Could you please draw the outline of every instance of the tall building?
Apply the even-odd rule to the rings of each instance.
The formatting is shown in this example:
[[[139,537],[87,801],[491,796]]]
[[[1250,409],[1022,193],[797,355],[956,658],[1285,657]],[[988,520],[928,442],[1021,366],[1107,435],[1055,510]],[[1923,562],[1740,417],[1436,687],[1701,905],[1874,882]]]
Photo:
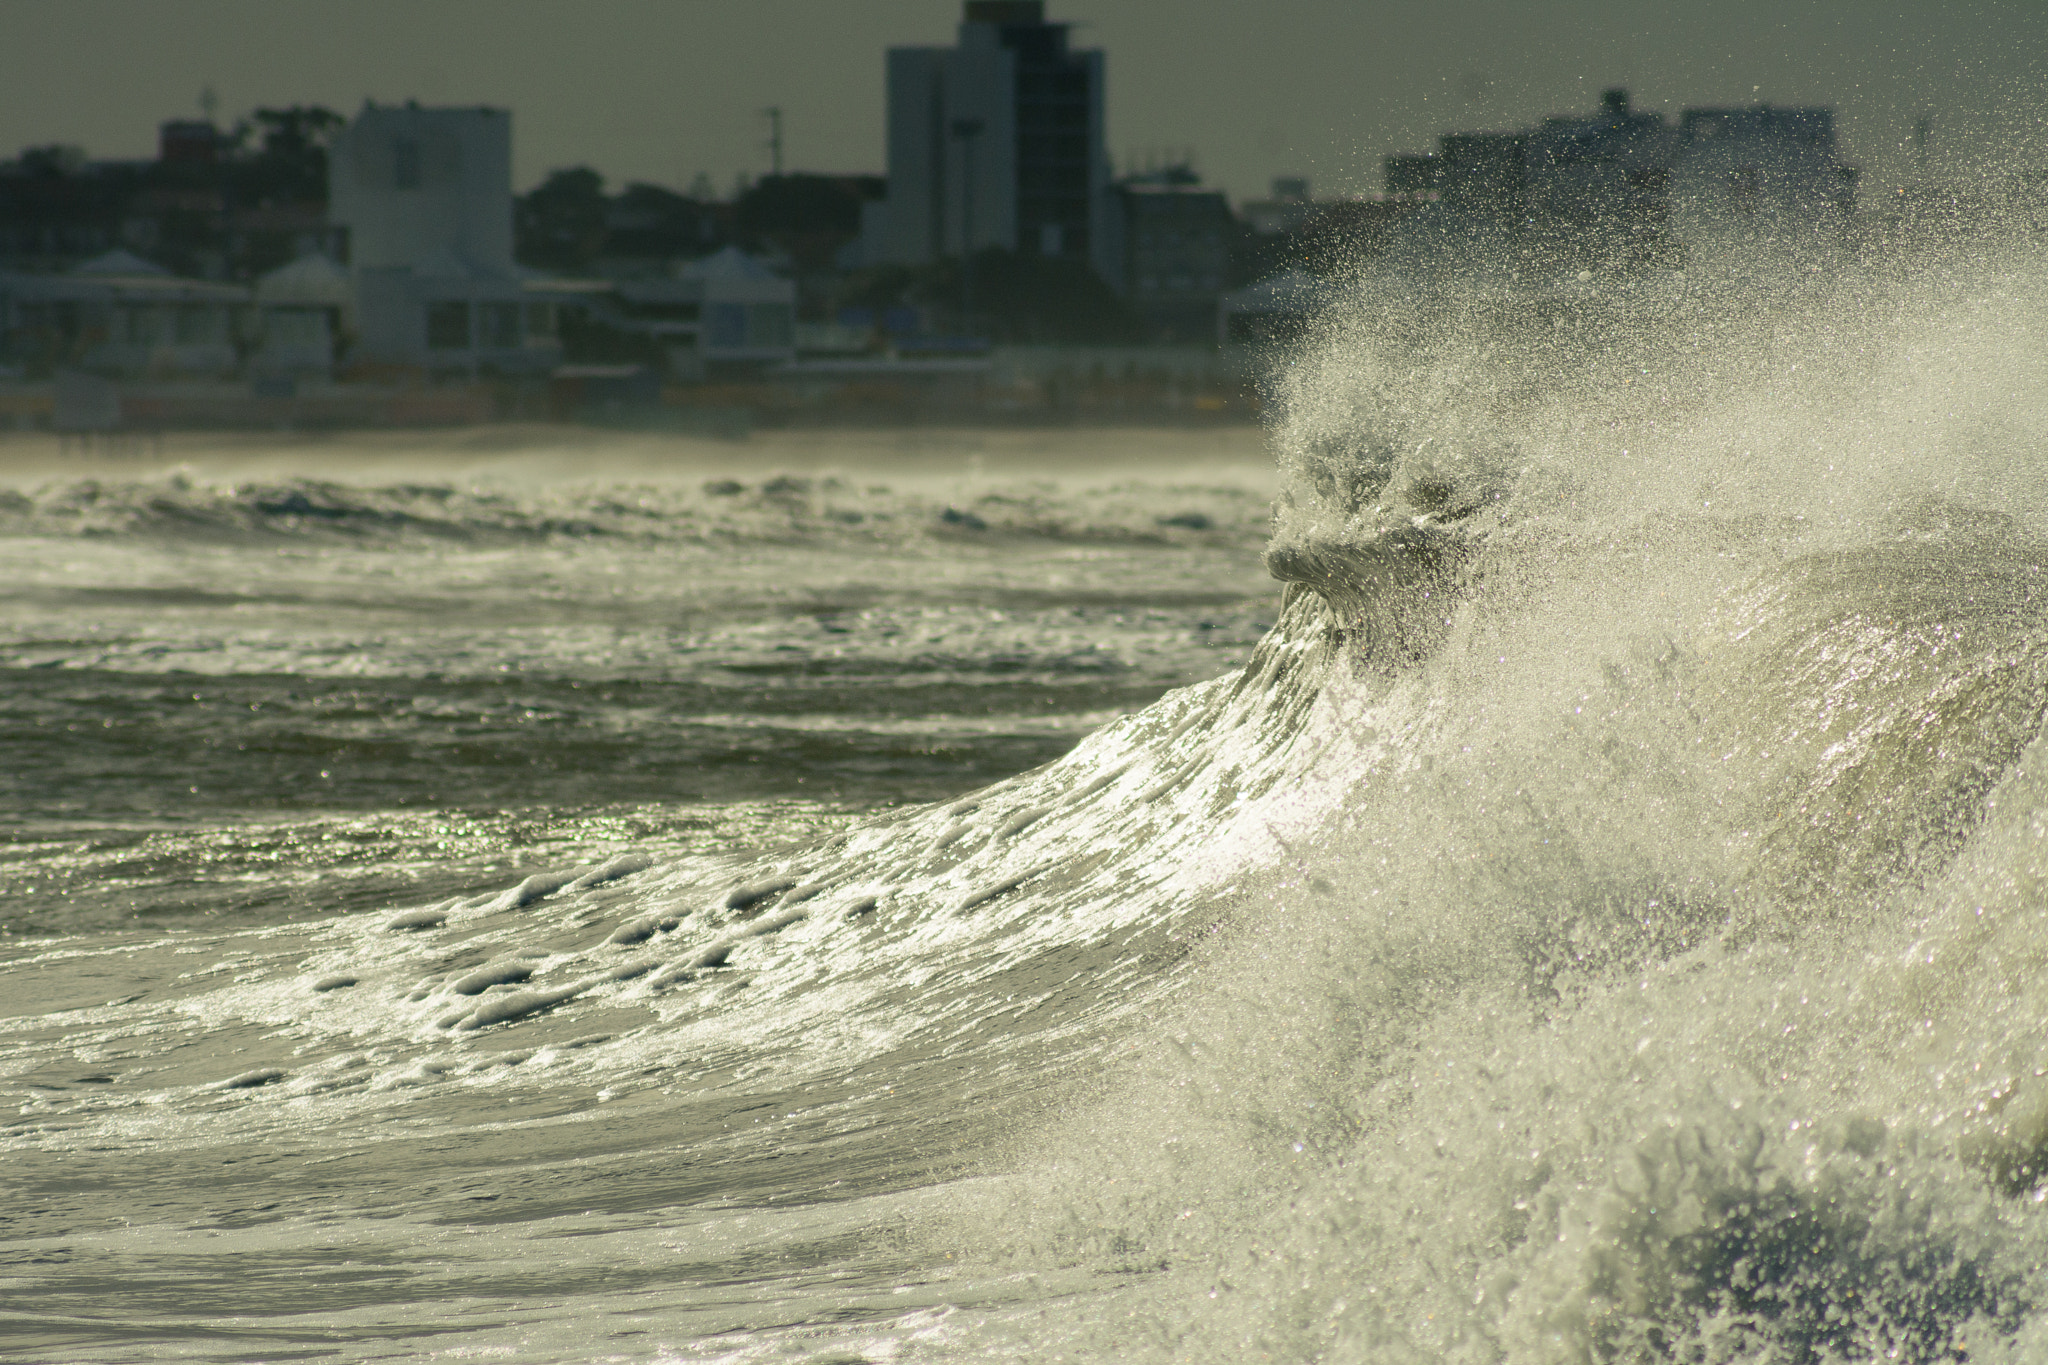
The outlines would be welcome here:
[[[1846,241],[1853,224],[1857,170],[1840,163],[1831,109],[1757,105],[1741,108],[1685,109],[1679,135],[1683,152],[1672,165],[1668,195],[1672,228],[1696,261],[1742,261],[1766,246],[1778,252],[1810,250],[1818,243]]]
[[[1183,342],[1211,340],[1216,330],[1217,300],[1230,283],[1233,255],[1243,230],[1222,191],[1201,187],[1192,174],[1169,174],[1128,180],[1113,189],[1121,223],[1121,273],[1110,280],[1156,340]]]
[[[329,218],[347,229],[350,263],[362,269],[409,267],[441,251],[452,252],[471,267],[510,274],[512,265],[511,122],[508,111],[483,107],[424,108],[414,104],[386,107],[368,103],[336,138],[330,156]]]
[[[1117,253],[1109,200],[1110,163],[1104,145],[1104,54],[1070,48],[1068,24],[1045,22],[1042,0],[967,0],[956,46],[949,48],[894,48],[887,53],[888,194],[870,259],[915,264],[993,247],[1029,254],[1087,260],[1107,279],[1114,278]]]
[[[511,137],[509,112],[482,107],[432,108],[367,104],[336,138],[329,159],[329,214],[345,230],[357,359],[452,374],[529,372],[547,368],[560,358],[554,298],[515,266],[512,249]]]
[[[1387,157],[1385,182],[1389,195],[1420,203],[1407,228],[1411,260],[1461,268],[1484,255],[1483,243],[1512,254],[1534,272],[1542,261],[1571,272],[1586,264],[1634,268],[1691,264],[1746,270],[1791,261],[1811,263],[1845,247],[1853,225],[1856,171],[1840,162],[1830,110],[1757,105],[1731,109],[1687,109],[1675,126],[1660,113],[1635,111],[1625,90],[1613,89],[1592,116],[1551,118],[1522,131],[1444,135],[1436,153]]]

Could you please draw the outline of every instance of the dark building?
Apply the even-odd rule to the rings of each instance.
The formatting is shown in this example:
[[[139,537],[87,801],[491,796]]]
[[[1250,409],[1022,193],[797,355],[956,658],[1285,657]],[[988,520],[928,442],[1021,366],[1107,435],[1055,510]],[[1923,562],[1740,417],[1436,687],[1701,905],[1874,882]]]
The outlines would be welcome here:
[[[955,48],[892,48],[887,55],[888,196],[868,252],[872,261],[917,264],[992,248],[1023,254],[1089,260],[1107,280],[1115,275],[1113,230],[1108,222],[1109,165],[1104,142],[1104,63],[1101,51],[1072,49],[1067,24],[1045,22],[1042,0],[967,0]]]
[[[72,149],[49,147],[25,150],[13,161],[0,163],[0,268],[33,271],[62,271],[124,244],[130,235],[145,236],[143,223],[130,224],[130,210],[144,181],[144,163],[90,163]]]
[[[1234,255],[1231,285],[1236,287],[1280,273],[1302,270],[1318,275],[1344,273],[1383,251],[1396,224],[1425,204],[1437,201],[1442,164],[1435,156],[1388,158],[1389,193],[1316,200],[1305,177],[1276,178],[1271,198],[1245,202],[1241,207],[1244,227]]]
[[[1122,229],[1122,272],[1117,286],[1154,340],[1187,342],[1208,340],[1215,335],[1217,298],[1232,282],[1230,275],[1242,227],[1222,192],[1186,183],[1129,181],[1115,188]]]
[[[1551,118],[1528,130],[1444,135],[1435,153],[1388,156],[1384,166],[1389,197],[1428,201],[1431,211],[1420,219],[1445,244],[1478,239],[1516,243],[1530,262],[1632,268],[1677,264],[1701,252],[1731,258],[1745,252],[1744,242],[1800,251],[1842,241],[1850,225],[1856,172],[1837,161],[1831,111],[1822,108],[1687,109],[1675,126],[1659,113],[1634,111],[1626,90],[1605,91],[1599,111],[1589,116]]]
[[[707,255],[731,241],[733,209],[726,203],[702,201],[655,185],[632,183],[607,201],[601,214],[605,237],[601,254],[608,261],[659,263]]]
[[[213,165],[219,158],[224,138],[219,130],[211,121],[173,120],[159,124],[159,162],[168,165]]]
[[[734,204],[708,201],[644,183],[629,184],[615,195],[605,193],[602,175],[584,166],[552,172],[543,183],[514,200],[514,256],[528,267],[577,274],[627,275],[662,271],[673,262],[706,256],[734,241]]]
[[[1385,161],[1384,182],[1387,193],[1438,199],[1463,211],[1504,219],[1519,218],[1527,209],[1527,134],[1467,133],[1442,136],[1437,153],[1389,156]]]

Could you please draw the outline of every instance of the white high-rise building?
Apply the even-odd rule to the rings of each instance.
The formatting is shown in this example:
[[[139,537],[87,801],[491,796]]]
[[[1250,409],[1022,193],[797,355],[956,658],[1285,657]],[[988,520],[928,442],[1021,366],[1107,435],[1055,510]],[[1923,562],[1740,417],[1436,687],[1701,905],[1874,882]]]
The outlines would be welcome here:
[[[485,107],[428,108],[367,104],[334,141],[329,164],[329,214],[345,230],[358,359],[460,373],[530,371],[559,360],[554,301],[514,260],[510,113]]]
[[[894,48],[887,53],[888,197],[870,238],[870,260],[915,264],[992,247],[1028,254],[1086,259],[1107,279],[1115,276],[1116,247],[1104,129],[1104,59],[1101,51],[1070,49],[1068,24],[1045,22],[1042,0],[966,0],[958,44],[950,48]]]
[[[347,229],[351,264],[365,269],[407,267],[445,250],[475,267],[510,272],[513,266],[511,167],[511,118],[508,111],[485,107],[423,108],[417,105],[379,106],[367,103],[336,139],[330,155],[330,218]]]

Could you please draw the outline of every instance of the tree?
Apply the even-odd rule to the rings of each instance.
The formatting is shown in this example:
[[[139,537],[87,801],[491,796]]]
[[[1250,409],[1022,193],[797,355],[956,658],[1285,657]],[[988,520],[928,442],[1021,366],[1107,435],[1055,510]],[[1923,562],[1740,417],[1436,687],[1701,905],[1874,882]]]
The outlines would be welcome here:
[[[16,163],[22,174],[34,179],[43,180],[61,179],[79,170],[86,163],[86,154],[82,148],[68,145],[53,144],[23,149]]]
[[[294,203],[324,202],[327,198],[328,156],[333,137],[347,122],[342,116],[324,107],[294,105],[283,109],[257,108],[250,120],[261,133],[258,151],[238,159],[239,198],[245,202]]]
[[[1145,325],[1084,260],[1043,256],[989,248],[974,254],[970,316],[960,313],[965,296],[960,261],[951,258],[916,267],[889,265],[874,267],[853,277],[839,295],[839,304],[879,310],[908,305],[939,316],[953,330],[1006,342],[1069,343],[1125,343],[1144,339]]]
[[[521,262],[540,269],[571,271],[587,268],[603,251],[607,240],[606,216],[607,206],[602,175],[586,166],[552,171],[543,184],[518,199],[515,211],[515,253]]]
[[[972,294],[974,317],[967,320],[970,327],[980,326],[1006,340],[1021,342],[1109,343],[1137,341],[1144,337],[1144,325],[1087,262],[1072,257],[1050,257],[989,248],[973,255]]]
[[[727,240],[729,212],[727,206],[700,201],[656,185],[634,182],[610,200],[606,215],[607,229],[605,251],[607,257],[657,261],[708,254]]]
[[[778,250],[802,272],[831,269],[838,251],[860,234],[863,202],[881,197],[883,180],[872,176],[834,176],[800,173],[763,177],[739,196],[735,207],[739,238],[750,250]]]

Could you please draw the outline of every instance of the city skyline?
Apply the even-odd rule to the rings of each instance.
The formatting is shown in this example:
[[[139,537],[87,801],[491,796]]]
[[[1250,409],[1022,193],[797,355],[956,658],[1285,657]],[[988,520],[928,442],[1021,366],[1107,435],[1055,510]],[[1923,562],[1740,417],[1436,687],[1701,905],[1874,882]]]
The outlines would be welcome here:
[[[1108,52],[1108,144],[1118,170],[1191,151],[1206,180],[1240,199],[1261,197],[1274,176],[1307,176],[1322,194],[1376,190],[1385,155],[1426,149],[1445,130],[1510,126],[1591,108],[1607,85],[1630,87],[1640,108],[1675,114],[1683,105],[1822,104],[1836,109],[1846,157],[1873,186],[1910,175],[1918,153],[1913,127],[1931,117],[1935,152],[1948,164],[2040,150],[2042,117],[2026,100],[2048,74],[2048,11],[1996,0],[1961,7],[1914,0],[1878,12],[1846,3],[1724,4],[1709,14],[1655,14],[1591,0],[1528,10],[1475,0],[1380,6],[1370,15],[1328,4],[1280,4],[1252,12],[1214,0],[1054,0],[1047,17],[1076,24],[1078,41]],[[884,162],[883,53],[890,45],[949,42],[960,15],[958,0],[876,0],[857,9],[820,0],[765,0],[744,10],[626,0],[575,12],[555,4],[448,0],[430,10],[366,0],[342,14],[205,0],[158,12],[116,0],[83,0],[54,11],[17,2],[0,5],[0,155],[51,142],[82,145],[92,157],[150,157],[160,120],[201,113],[201,90],[213,90],[223,124],[261,105],[321,103],[351,116],[364,99],[499,105],[515,115],[515,185],[525,190],[559,167],[588,164],[616,185],[636,180],[681,187],[706,174],[720,193],[771,168],[765,107],[781,108],[788,169],[879,172]]]

